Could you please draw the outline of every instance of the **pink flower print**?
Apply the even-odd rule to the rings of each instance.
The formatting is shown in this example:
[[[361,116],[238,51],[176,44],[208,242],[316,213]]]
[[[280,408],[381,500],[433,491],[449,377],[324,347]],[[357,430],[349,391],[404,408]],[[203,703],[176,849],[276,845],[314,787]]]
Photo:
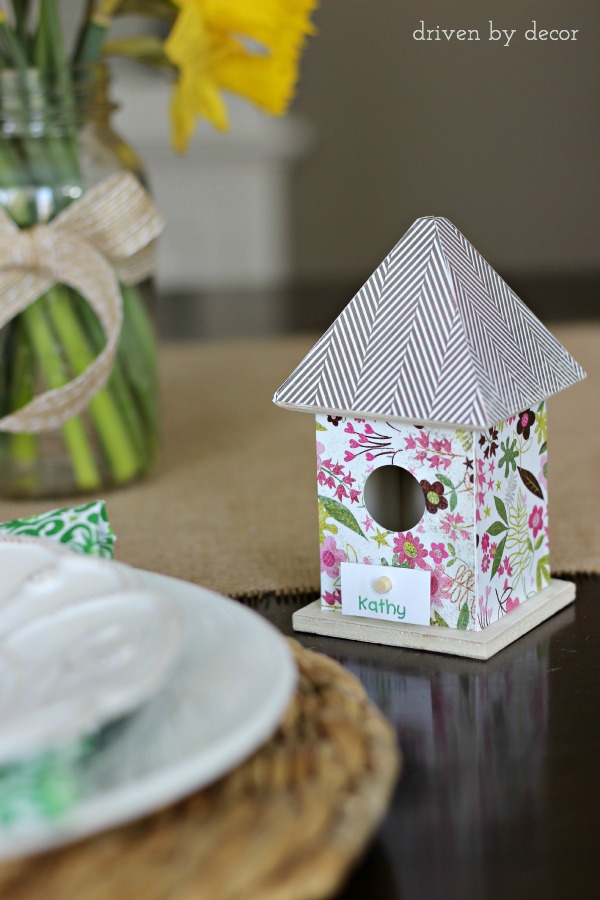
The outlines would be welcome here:
[[[492,609],[491,605],[488,605],[488,601],[491,591],[491,586],[487,585],[486,588],[486,594],[485,599],[481,594],[478,601],[480,622],[483,626],[487,626],[491,619],[492,613]]]
[[[478,458],[476,465],[477,465],[477,483],[479,487],[484,487],[485,489],[486,481],[484,470],[484,462]]]
[[[415,460],[419,462],[423,462],[426,458],[427,454],[426,451],[418,451],[415,456]]]
[[[366,434],[373,434],[374,432],[373,428],[368,424],[365,424],[365,429],[364,429]]]
[[[543,508],[541,507],[534,506],[529,518],[528,522],[534,538],[535,539],[543,526]]]
[[[336,487],[335,486],[335,482],[333,477],[329,475],[326,479],[326,483],[327,487],[332,488]]]
[[[330,458],[322,461],[324,462],[322,463],[323,467],[329,470],[331,469],[332,465],[332,459]]]
[[[321,455],[325,450],[325,446],[321,442],[317,441],[316,445],[317,455],[317,470],[319,471],[322,467],[323,463]]]
[[[373,519],[368,515],[366,515],[365,519],[363,520],[363,524],[366,533],[373,528]]]
[[[489,461],[488,469],[488,471],[492,476],[495,470],[495,463],[493,459]]]
[[[429,436],[426,432],[422,432],[417,436],[417,441],[420,445],[422,447],[427,450],[429,447]]]
[[[415,449],[416,447],[416,443],[413,437],[411,436],[410,436],[405,438],[405,449],[410,450]]]
[[[349,442],[349,446],[354,449],[355,449],[359,448],[359,444],[356,440],[352,439]]]
[[[341,502],[342,498],[349,496],[343,484],[338,484],[335,491],[335,495]]]
[[[370,462],[374,460],[375,458],[375,456],[371,453],[369,452],[365,454],[365,456],[366,460]]]
[[[453,541],[457,539],[457,533],[454,528],[454,523],[451,515],[447,515],[440,523],[441,530],[448,535],[449,539]]]
[[[363,564],[368,565],[372,564],[372,562],[370,558],[366,556],[364,557],[363,558]]]
[[[351,489],[350,492],[350,497],[351,503],[356,502],[358,502],[359,497],[361,492],[355,489]]]
[[[341,593],[338,589],[333,592],[324,591],[322,599],[325,603],[331,606],[341,606]]]
[[[428,552],[424,547],[419,538],[415,536],[410,531],[405,534],[400,532],[394,539],[394,550],[398,555],[398,566],[408,562],[410,568],[418,567],[425,569],[427,566],[423,559],[428,556]]]
[[[349,422],[348,422],[343,430],[347,433],[353,434],[354,430],[353,425]]]
[[[451,458],[447,457],[441,459],[441,465],[446,471],[450,466],[452,461]]]
[[[452,579],[446,575],[442,568],[437,566],[431,570],[430,587],[431,605],[441,608],[443,599],[449,597],[449,592],[452,586]]]
[[[488,553],[484,553],[481,564],[482,572],[486,573],[488,571],[490,564],[490,556]]]
[[[344,457],[344,461],[347,462],[354,460],[355,456],[354,454],[349,451],[345,451]]]
[[[485,497],[484,493],[480,491],[477,496],[477,501],[479,506],[483,507],[485,503]]]
[[[327,574],[329,578],[336,579],[339,575],[339,563],[347,561],[347,556],[345,552],[337,547],[334,537],[328,536],[324,540],[320,550],[321,570]]]
[[[490,541],[489,535],[485,532],[484,534],[481,541],[481,545],[482,549],[484,552],[488,550]]]
[[[344,472],[343,467],[338,463],[337,462],[331,466],[331,470],[335,476],[342,475]]]
[[[436,455],[432,455],[434,456],[429,457],[428,461],[430,465],[431,469],[432,468],[438,469],[440,465],[440,457]]]
[[[441,564],[444,559],[448,558],[448,554],[443,543],[432,543],[429,553],[430,556],[436,564]]]
[[[430,585],[430,589],[431,605],[439,608],[443,605],[441,595],[440,597],[441,580],[441,573],[436,568],[431,572]]]
[[[487,482],[487,483],[489,490],[493,490],[494,486],[494,480],[490,477]]]
[[[432,439],[432,447],[434,451],[439,452],[442,448],[442,442],[438,440],[434,439],[433,441]]]
[[[366,443],[368,440],[368,438],[366,434],[362,433],[359,436],[359,442],[362,443]]]
[[[344,476],[343,480],[344,484],[350,486],[354,483],[355,483],[356,479],[354,478],[349,474],[348,474]]]
[[[451,451],[451,443],[449,439],[445,438],[443,438],[441,443],[443,452],[448,453],[452,452]]]
[[[497,545],[496,543],[492,543],[490,546],[490,555],[493,557],[495,554],[497,549]]]
[[[510,558],[507,556],[505,556],[502,563],[502,569],[504,573],[508,576],[512,576],[513,572],[512,568],[510,564]],[[500,575],[502,573],[499,568]]]
[[[327,477],[325,473],[321,470],[318,474],[318,482],[321,486],[325,485],[327,481]]]
[[[530,409],[526,410],[526,411],[519,413],[517,425],[516,429],[517,433],[523,436],[524,440],[529,440],[531,427],[536,419],[535,413]]]
[[[520,602],[519,597],[513,597],[509,596],[505,602],[505,610],[507,613],[519,606]],[[507,577],[504,582],[503,589],[503,594],[510,594],[512,588],[509,584]]]
[[[506,601],[505,607],[507,613],[511,612],[514,609],[520,605],[520,601],[518,597],[509,597]]]

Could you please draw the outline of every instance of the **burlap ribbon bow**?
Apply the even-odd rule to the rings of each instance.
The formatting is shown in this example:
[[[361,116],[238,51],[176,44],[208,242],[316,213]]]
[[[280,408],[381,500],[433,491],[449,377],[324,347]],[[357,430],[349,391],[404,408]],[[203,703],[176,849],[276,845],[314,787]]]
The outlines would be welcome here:
[[[152,270],[152,243],[165,225],[152,201],[137,179],[129,173],[118,173],[107,178],[92,188],[50,222],[21,230],[4,211],[0,208],[0,328],[58,282],[78,291],[97,314],[107,337],[105,348],[84,371],[63,387],[40,394],[19,410],[0,419],[0,431],[19,432],[39,432],[55,429],[86,407],[93,396],[106,382],[110,374],[118,344],[123,315],[119,283],[133,284],[148,276]]]

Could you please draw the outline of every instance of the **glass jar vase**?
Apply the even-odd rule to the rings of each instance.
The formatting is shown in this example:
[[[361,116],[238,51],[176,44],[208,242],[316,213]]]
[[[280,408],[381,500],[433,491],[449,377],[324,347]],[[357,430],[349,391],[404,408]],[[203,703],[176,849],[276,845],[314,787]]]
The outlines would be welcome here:
[[[0,430],[0,495],[7,497],[54,497],[94,492],[128,482],[149,472],[158,452],[157,369],[154,335],[147,307],[152,292],[151,281],[135,286],[120,285],[124,315],[118,349],[109,379],[84,409],[57,428],[37,433],[14,433]],[[145,182],[136,153],[111,129],[110,116],[115,107],[108,100],[108,74],[103,64],[82,68],[66,79],[63,73],[35,70],[0,70],[0,206],[22,230],[48,223],[91,188],[117,172],[129,171]],[[93,309],[76,290],[59,281],[0,330],[0,418],[20,409],[40,393],[61,388],[82,373],[106,346],[106,335]]]

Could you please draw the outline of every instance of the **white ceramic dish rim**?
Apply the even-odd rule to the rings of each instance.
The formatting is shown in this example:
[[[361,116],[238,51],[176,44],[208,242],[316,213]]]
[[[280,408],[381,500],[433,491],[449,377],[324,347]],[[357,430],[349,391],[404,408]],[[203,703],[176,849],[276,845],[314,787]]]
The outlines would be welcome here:
[[[0,846],[0,859],[8,859],[49,850],[140,818],[167,806],[212,783],[240,764],[271,737],[282,719],[295,691],[297,680],[297,671],[293,656],[283,635],[265,619],[240,603],[197,585],[167,576],[142,570],[134,570],[141,576],[143,586],[161,593],[185,606],[186,601],[180,595],[192,592],[210,604],[225,605],[243,627],[248,624],[269,637],[271,653],[270,659],[279,668],[278,677],[273,680],[271,693],[262,697],[264,704],[215,746],[174,766],[168,766],[142,779],[87,800],[70,812],[63,822],[54,822],[51,827],[38,827],[11,835],[8,845]]]

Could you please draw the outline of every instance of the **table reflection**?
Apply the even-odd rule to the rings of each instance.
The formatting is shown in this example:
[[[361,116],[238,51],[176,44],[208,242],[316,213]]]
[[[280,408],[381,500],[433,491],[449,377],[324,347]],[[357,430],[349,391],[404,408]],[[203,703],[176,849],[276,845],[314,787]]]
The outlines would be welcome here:
[[[582,628],[589,635],[584,606],[588,585],[579,584],[580,603],[567,608],[486,662],[305,634],[294,635],[305,647],[329,654],[359,678],[371,698],[395,726],[403,755],[404,767],[392,805],[363,867],[373,889],[372,897],[461,899],[509,896],[517,884],[522,891],[517,895],[538,898],[540,864],[554,869],[561,857],[551,849],[561,822],[556,818],[557,764],[556,723],[569,705],[582,716],[577,694],[564,697]],[[290,636],[292,612],[306,604],[306,598],[267,598],[246,601]],[[360,882],[360,871],[342,897],[354,897],[352,891]]]

